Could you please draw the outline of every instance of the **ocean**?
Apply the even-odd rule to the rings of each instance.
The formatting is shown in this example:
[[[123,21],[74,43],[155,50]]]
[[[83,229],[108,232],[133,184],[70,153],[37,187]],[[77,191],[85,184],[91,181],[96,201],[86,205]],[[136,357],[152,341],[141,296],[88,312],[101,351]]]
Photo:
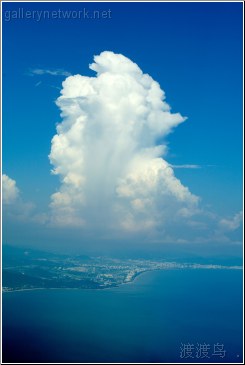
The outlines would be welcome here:
[[[3,304],[3,362],[49,362],[106,362],[149,362],[153,363],[190,362],[231,362],[242,363],[242,270],[204,269],[174,269],[149,272],[140,275],[132,282],[116,288],[100,290],[51,289],[8,292],[2,294]]]

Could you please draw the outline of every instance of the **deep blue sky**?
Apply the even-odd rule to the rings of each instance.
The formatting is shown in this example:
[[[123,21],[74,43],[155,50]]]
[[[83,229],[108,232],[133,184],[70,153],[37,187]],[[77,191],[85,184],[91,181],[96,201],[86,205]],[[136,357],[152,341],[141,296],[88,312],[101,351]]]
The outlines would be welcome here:
[[[242,3],[3,3],[3,172],[16,180],[25,198],[47,207],[50,197],[58,185],[58,178],[50,175],[50,164],[48,159],[51,139],[55,133],[55,123],[60,121],[59,111],[54,102],[58,96],[63,76],[28,76],[29,70],[34,68],[51,69],[63,69],[73,74],[94,75],[87,65],[92,62],[93,56],[105,50],[121,53],[136,62],[143,71],[150,74],[166,92],[166,101],[172,106],[172,110],[188,117],[187,121],[177,128],[169,138],[169,154],[166,160],[173,164],[197,164],[204,167],[195,170],[187,169],[176,169],[176,174],[190,189],[194,194],[201,196],[204,204],[211,205],[213,210],[220,214],[232,215],[241,209],[242,201]],[[111,10],[111,19],[97,20],[85,19],[43,19],[39,22],[30,19],[5,21],[5,11],[22,9],[29,10],[80,10],[85,7],[89,10]],[[34,87],[39,81],[43,81],[38,87]]]

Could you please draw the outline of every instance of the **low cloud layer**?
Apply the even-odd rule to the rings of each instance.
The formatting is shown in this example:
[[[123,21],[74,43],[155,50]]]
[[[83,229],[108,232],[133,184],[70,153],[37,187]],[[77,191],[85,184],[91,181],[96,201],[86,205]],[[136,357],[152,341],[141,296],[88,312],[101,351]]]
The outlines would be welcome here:
[[[196,211],[199,198],[191,193],[175,176],[173,169],[164,158],[167,149],[165,137],[176,127],[186,119],[178,113],[172,113],[165,99],[165,95],[159,84],[148,75],[143,73],[137,65],[122,55],[111,52],[104,52],[95,57],[90,69],[96,72],[95,78],[78,75],[68,77],[63,83],[63,88],[57,102],[63,120],[57,127],[57,134],[53,137],[50,158],[53,168],[53,173],[60,176],[61,184],[59,191],[53,194],[51,204],[53,224],[63,226],[67,225],[114,230],[119,229],[126,231],[165,230],[169,223],[191,215]],[[160,139],[162,144],[156,144]]]

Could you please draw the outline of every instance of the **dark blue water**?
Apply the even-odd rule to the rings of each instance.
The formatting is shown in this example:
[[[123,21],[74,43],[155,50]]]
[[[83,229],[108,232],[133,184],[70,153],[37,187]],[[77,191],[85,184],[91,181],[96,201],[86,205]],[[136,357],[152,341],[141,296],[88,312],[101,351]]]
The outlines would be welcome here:
[[[43,290],[3,293],[3,362],[150,362],[242,362],[242,272],[238,270],[188,270],[184,269],[144,273],[136,278],[134,282],[117,288],[105,290]],[[205,343],[210,346],[206,354],[209,358],[197,358],[196,348],[190,355],[194,358],[186,358],[187,354],[183,353],[180,358],[181,344],[185,345],[189,343],[195,347]],[[224,358],[213,354],[216,343],[223,344],[222,349],[226,351]]]

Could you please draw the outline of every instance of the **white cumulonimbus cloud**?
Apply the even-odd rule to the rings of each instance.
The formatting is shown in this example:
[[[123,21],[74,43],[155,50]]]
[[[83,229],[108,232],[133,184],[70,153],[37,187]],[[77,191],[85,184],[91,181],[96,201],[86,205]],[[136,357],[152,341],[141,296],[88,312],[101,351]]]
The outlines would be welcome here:
[[[57,127],[57,134],[53,137],[51,151],[49,157],[53,168],[52,172],[61,178],[61,187],[51,196],[51,216],[52,224],[64,226],[76,226],[106,229],[122,229],[127,231],[164,230],[168,223],[188,217],[196,211],[199,198],[191,193],[175,176],[173,168],[164,158],[167,148],[165,138],[171,131],[186,119],[178,113],[171,113],[170,106],[166,103],[164,92],[152,77],[142,72],[138,65],[122,55],[106,51],[95,57],[89,68],[97,73],[95,77],[76,75],[68,77],[63,83],[61,95],[56,102],[61,111],[62,121]]]

